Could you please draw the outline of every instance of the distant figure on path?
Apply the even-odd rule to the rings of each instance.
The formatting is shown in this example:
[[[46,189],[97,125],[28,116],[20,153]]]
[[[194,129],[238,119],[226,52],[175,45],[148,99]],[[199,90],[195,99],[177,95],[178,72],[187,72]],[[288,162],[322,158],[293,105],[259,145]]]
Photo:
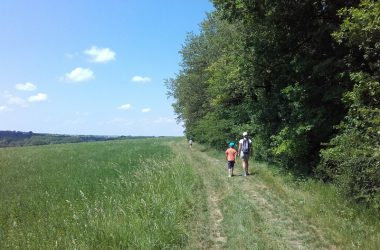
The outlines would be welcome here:
[[[242,159],[243,171],[244,171],[243,176],[247,176],[249,174],[248,171],[248,164],[250,156],[252,153],[252,141],[248,138],[248,134],[249,133],[245,132],[243,134],[243,140],[242,138],[239,142],[238,155]]]
[[[189,146],[191,148],[192,148],[193,140],[190,138],[189,142],[188,140]]]
[[[236,145],[232,142],[229,143],[229,148],[225,151],[227,163],[228,169],[228,177],[232,177],[233,175],[234,165],[236,161],[237,152],[234,148],[234,145]]]

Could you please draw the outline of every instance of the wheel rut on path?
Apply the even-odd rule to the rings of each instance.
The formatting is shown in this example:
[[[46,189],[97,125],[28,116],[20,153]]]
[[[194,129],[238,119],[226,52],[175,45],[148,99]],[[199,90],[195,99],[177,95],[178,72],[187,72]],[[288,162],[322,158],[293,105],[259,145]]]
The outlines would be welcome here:
[[[209,215],[211,246],[205,247],[211,249],[220,249],[225,247],[228,240],[223,227],[224,216],[221,209],[221,203],[227,195],[233,195],[232,191],[243,193],[243,197],[250,203],[252,208],[258,213],[265,225],[257,225],[258,227],[263,226],[268,232],[268,237],[279,245],[285,247],[285,249],[336,249],[327,243],[320,230],[306,221],[296,211],[290,204],[288,204],[257,176],[253,175],[246,177],[238,176],[230,178],[227,177],[227,170],[223,171],[225,168],[221,167],[223,162],[195,149],[181,151],[177,148],[183,149],[184,145],[172,145],[175,152],[184,156],[191,164],[202,179],[206,190]],[[241,169],[238,161],[235,171],[239,174]],[[219,187],[214,185],[219,182]],[[223,186],[227,188],[219,188]]]
[[[184,145],[175,145],[171,144],[173,151],[178,155],[185,158],[187,162],[191,162],[196,171],[202,179],[207,197],[207,202],[208,220],[210,231],[209,237],[210,241],[203,243],[203,249],[220,249],[224,248],[227,239],[224,232],[222,224],[224,218],[222,212],[220,208],[220,202],[223,198],[223,193],[214,188],[207,177],[211,174],[210,170],[205,166],[210,163],[205,163],[205,160],[202,156],[202,154],[193,149],[189,149],[189,151],[182,151],[178,149],[182,147],[183,149]]]

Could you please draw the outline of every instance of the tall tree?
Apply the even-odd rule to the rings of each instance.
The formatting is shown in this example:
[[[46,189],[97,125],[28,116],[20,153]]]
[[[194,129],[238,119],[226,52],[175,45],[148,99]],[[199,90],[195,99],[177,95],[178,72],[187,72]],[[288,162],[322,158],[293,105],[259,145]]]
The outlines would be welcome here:
[[[194,137],[198,141],[211,144],[215,146],[224,147],[225,143],[228,139],[235,139],[231,135],[231,131],[236,125],[233,117],[238,116],[241,112],[231,111],[234,107],[238,107],[241,102],[239,92],[235,88],[239,88],[240,76],[238,63],[240,54],[239,49],[240,39],[237,25],[234,25],[221,20],[214,14],[210,14],[207,19],[202,23],[200,35],[189,34],[184,46],[181,51],[183,64],[181,72],[175,78],[167,80],[167,84],[169,91],[169,95],[173,96],[176,101],[173,106],[180,119],[185,122],[186,133],[188,137]]]
[[[336,181],[345,193],[358,200],[367,202],[380,209],[380,55],[380,2],[365,0],[356,8],[344,8],[339,15],[345,19],[339,30],[333,34],[335,38],[340,44],[348,47],[350,52],[345,57],[347,68],[351,78],[355,84],[353,90],[345,93],[344,100],[349,109],[348,114],[339,126],[340,130],[338,135],[332,139],[328,148],[322,151],[322,161],[317,170],[321,177]]]
[[[183,59],[182,69],[176,77],[167,81],[169,94],[175,98],[174,108],[180,120],[184,121],[187,135],[216,147],[223,147],[228,140],[236,140],[241,132],[248,131],[253,135],[256,158],[276,161],[289,168],[309,173],[315,171],[324,178],[338,181],[351,196],[380,205],[379,191],[380,187],[379,132],[379,78],[380,20],[379,1],[363,0],[360,6],[358,0],[213,0],[216,10],[202,23],[200,35],[190,34],[181,51]],[[318,164],[322,156],[322,163]]]
[[[334,125],[338,124],[346,112],[341,100],[342,94],[353,86],[347,74],[338,75],[342,70],[344,63],[342,59],[346,52],[344,48],[337,46],[330,34],[337,29],[341,21],[336,14],[341,7],[354,4],[358,1],[318,1],[312,0],[300,1],[294,0],[290,1],[238,0],[234,1],[214,0],[217,9],[226,20],[243,23],[243,34],[245,42],[245,56],[246,66],[243,73],[250,92],[254,95],[251,114],[254,133],[264,145],[262,155],[270,156],[289,167],[310,172],[317,163],[321,142],[327,142],[335,132]]]

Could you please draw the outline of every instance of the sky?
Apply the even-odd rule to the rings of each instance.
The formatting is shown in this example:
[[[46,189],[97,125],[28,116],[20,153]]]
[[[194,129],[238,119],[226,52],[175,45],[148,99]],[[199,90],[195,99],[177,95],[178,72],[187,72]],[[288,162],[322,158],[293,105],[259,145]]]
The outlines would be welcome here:
[[[182,136],[184,128],[181,123],[177,123],[175,114],[172,107],[173,99],[168,98],[164,80],[175,76],[180,70],[181,57],[179,53],[189,32],[199,33],[199,25],[214,8],[208,0],[89,0],[1,0],[0,13],[0,130],[22,131],[40,133],[83,135],[103,135],[116,136],[121,135],[144,136]]]

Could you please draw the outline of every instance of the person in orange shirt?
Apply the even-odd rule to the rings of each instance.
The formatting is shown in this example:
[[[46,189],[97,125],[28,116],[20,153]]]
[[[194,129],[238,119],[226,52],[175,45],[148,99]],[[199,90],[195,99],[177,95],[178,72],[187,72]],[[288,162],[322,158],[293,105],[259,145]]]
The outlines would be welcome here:
[[[228,177],[232,177],[233,175],[234,165],[236,161],[237,152],[234,148],[235,144],[232,142],[229,143],[229,148],[226,150],[225,155],[226,153],[226,158],[228,166]]]

